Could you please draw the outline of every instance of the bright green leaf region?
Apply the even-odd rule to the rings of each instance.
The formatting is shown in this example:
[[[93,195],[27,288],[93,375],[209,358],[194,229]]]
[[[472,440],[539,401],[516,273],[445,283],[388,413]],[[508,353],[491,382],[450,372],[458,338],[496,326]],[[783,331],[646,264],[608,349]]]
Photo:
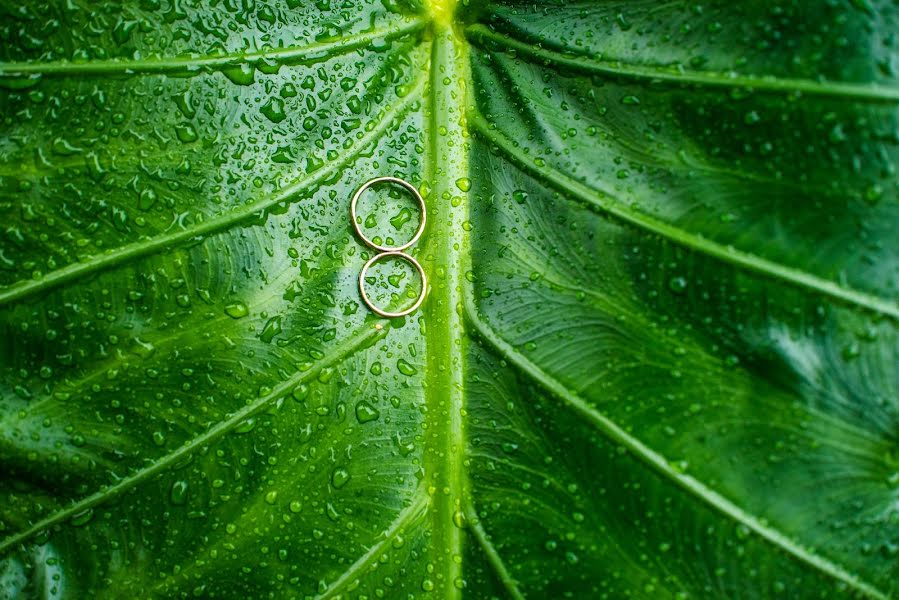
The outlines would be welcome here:
[[[0,598],[654,599],[899,598],[899,179],[899,5],[890,0],[460,0],[418,5],[415,0],[124,0],[0,1]],[[359,272],[372,253],[353,232],[348,209],[353,191],[370,178],[390,175],[409,180],[426,198],[428,229],[411,251],[427,272],[427,300],[408,318],[380,319],[359,298]],[[376,243],[398,246],[413,235],[421,214],[402,188],[383,183],[363,195],[357,225]],[[423,282],[409,263],[388,259],[373,266],[362,282],[378,307],[399,310],[415,301]]]

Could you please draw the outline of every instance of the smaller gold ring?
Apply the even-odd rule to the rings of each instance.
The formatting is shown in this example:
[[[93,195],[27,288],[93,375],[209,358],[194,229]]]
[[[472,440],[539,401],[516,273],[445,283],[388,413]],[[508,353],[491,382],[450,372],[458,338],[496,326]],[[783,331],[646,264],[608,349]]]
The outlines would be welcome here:
[[[418,261],[410,255],[401,251],[393,250],[377,254],[368,260],[363,267],[360,273],[359,280],[359,287],[362,299],[371,310],[382,317],[393,318],[405,316],[417,310],[421,305],[425,298],[427,290],[427,281],[425,273],[422,267]],[[380,259],[392,256],[404,259],[411,263],[416,269],[420,276],[422,284],[422,290],[414,304],[410,307],[404,310],[397,312],[391,312],[385,311],[375,306],[369,298],[365,290],[365,275],[370,266]]]
[[[421,195],[415,187],[407,181],[394,177],[385,176],[372,179],[364,183],[355,193],[351,200],[350,209],[351,222],[357,234],[367,246],[383,252],[397,252],[402,251],[410,247],[418,241],[424,231],[426,224],[426,208],[425,203]],[[357,221],[356,209],[358,200],[367,189],[377,183],[386,182],[398,184],[410,192],[419,204],[421,212],[421,222],[413,238],[401,246],[393,247],[378,245],[365,236]]]

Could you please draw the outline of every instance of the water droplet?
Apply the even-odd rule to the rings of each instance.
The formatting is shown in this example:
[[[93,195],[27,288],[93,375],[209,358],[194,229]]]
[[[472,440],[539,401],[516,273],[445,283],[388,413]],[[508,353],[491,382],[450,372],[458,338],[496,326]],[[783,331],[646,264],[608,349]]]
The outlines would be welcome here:
[[[184,480],[178,480],[173,483],[170,490],[170,499],[173,505],[184,505],[187,501],[189,486],[188,482]]]
[[[192,102],[192,95],[190,90],[186,90],[185,92],[175,97],[175,102],[178,108],[185,118],[191,119],[195,116],[196,112]]]
[[[687,286],[687,282],[685,278],[681,277],[674,277],[669,280],[669,288],[672,292],[679,293],[683,292]]]
[[[340,519],[340,515],[336,508],[334,507],[332,503],[328,502],[326,505],[326,513],[329,519],[336,522]]]
[[[248,315],[249,311],[247,306],[242,302],[236,302],[226,305],[224,310],[227,315],[235,319],[243,318]]]
[[[186,143],[190,143],[195,141],[198,139],[198,135],[193,125],[184,123],[176,126],[175,129],[176,135],[181,142]]]
[[[56,138],[52,141],[51,150],[54,154],[61,156],[70,156],[78,153],[82,151],[82,149],[75,146],[68,141],[62,138]]]
[[[884,192],[884,188],[878,184],[875,184],[868,186],[865,192],[865,199],[869,202],[873,204],[879,202],[883,196]]]
[[[140,191],[138,202],[138,208],[144,211],[148,210],[156,203],[158,198],[156,192],[151,187]]]
[[[400,454],[403,456],[407,456],[413,452],[415,448],[414,443],[410,441],[405,443],[398,432],[394,434],[394,441],[396,444]]]
[[[100,160],[99,155],[95,152],[91,152],[85,155],[85,165],[91,178],[99,182],[107,172]]]
[[[73,515],[71,522],[72,525],[78,527],[82,526],[90,522],[93,516],[94,512],[92,508],[88,508]]]
[[[355,412],[357,420],[361,424],[377,420],[380,415],[379,410],[366,401],[363,400],[356,404]]]
[[[397,368],[403,375],[410,376],[417,374],[417,369],[405,360],[401,358],[397,362]]]
[[[860,344],[856,342],[852,342],[844,347],[841,351],[842,358],[847,361],[852,360],[860,356],[861,352]]]
[[[461,529],[465,528],[467,525],[467,519],[462,511],[458,510],[454,512],[452,519],[455,526]]]
[[[319,382],[324,383],[329,383],[332,379],[335,372],[334,368],[327,367],[322,369],[319,373],[317,378]]]
[[[275,97],[271,97],[268,101],[259,111],[272,122],[275,123],[280,123],[286,119],[285,104],[281,98]]]
[[[346,469],[338,467],[333,472],[331,478],[331,482],[334,487],[339,489],[343,487],[349,481],[351,477],[349,473]]]
[[[17,76],[0,75],[0,88],[10,90],[22,90],[31,88],[35,86],[40,82],[41,77],[40,73],[35,75],[23,76]]]
[[[241,63],[240,65],[226,68],[222,70],[223,75],[232,82],[238,85],[249,85],[255,82],[255,68],[248,63]]]
[[[282,332],[282,317],[278,315],[268,320],[260,336],[261,340],[266,343],[271,343],[274,337]]]
[[[255,428],[256,422],[255,418],[251,417],[244,421],[233,430],[237,433],[242,434],[247,433],[251,431]]]
[[[134,338],[131,343],[130,350],[132,353],[145,359],[149,358],[155,353],[156,349],[155,345],[150,342],[138,338]]]
[[[408,208],[404,208],[399,211],[399,213],[390,219],[390,222],[396,230],[399,230],[401,227],[412,219],[412,212]]]

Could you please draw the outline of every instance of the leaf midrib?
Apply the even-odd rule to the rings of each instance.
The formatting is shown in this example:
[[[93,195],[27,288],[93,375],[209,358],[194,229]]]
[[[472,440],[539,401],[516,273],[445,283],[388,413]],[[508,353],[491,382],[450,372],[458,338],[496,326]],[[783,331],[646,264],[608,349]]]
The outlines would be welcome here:
[[[464,282],[462,267],[467,241],[463,226],[468,218],[468,195],[458,188],[456,182],[468,176],[469,162],[463,123],[466,105],[466,92],[461,81],[468,81],[466,44],[450,23],[434,20],[428,100],[427,140],[428,156],[426,176],[432,187],[427,199],[430,227],[426,267],[431,282],[428,301],[423,308],[428,325],[426,389],[428,406],[429,430],[435,432],[425,450],[424,465],[426,473],[435,489],[431,514],[431,561],[445,573],[442,579],[443,597],[449,600],[461,597],[461,590],[456,583],[463,578],[462,565],[454,559],[463,555],[463,533],[455,524],[455,514],[462,511],[468,482],[463,459],[466,450],[464,420],[464,325],[456,308],[461,304],[460,292]],[[450,199],[454,196],[462,198],[456,207]]]

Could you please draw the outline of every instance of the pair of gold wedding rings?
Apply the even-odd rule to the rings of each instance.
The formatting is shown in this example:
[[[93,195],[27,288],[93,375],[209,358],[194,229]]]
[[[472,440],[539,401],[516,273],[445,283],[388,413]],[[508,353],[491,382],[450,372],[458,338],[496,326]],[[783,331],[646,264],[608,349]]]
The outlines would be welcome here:
[[[427,288],[426,276],[422,266],[417,260],[405,251],[417,242],[423,233],[426,225],[426,210],[425,203],[421,195],[413,185],[406,181],[395,177],[384,176],[372,179],[366,182],[355,192],[350,204],[350,219],[356,233],[365,245],[379,252],[366,262],[359,275],[359,288],[361,296],[366,305],[375,313],[383,317],[392,318],[405,316],[417,310],[425,299]],[[365,235],[357,219],[357,203],[364,192],[371,187],[380,183],[392,183],[398,185],[408,190],[418,203],[421,211],[420,225],[412,238],[403,245],[392,247],[379,245]],[[376,306],[369,297],[365,288],[365,277],[369,268],[378,261],[389,257],[393,257],[404,260],[413,265],[418,272],[421,280],[421,291],[415,302],[409,308],[396,312],[386,311]]]

